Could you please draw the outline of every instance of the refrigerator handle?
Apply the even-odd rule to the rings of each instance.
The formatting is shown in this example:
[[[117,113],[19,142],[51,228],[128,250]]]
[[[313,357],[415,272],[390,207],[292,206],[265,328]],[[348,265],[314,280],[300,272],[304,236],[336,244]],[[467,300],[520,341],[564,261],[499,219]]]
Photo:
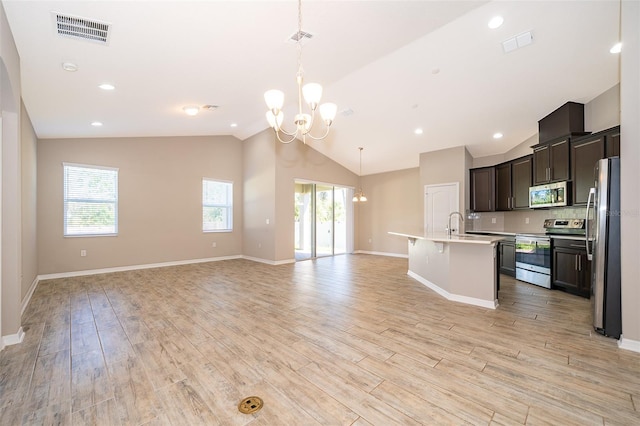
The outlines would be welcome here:
[[[589,250],[590,243],[589,245],[590,240],[589,229],[590,229],[589,222],[589,211],[592,198],[595,206],[595,200],[596,188],[590,188],[587,203],[586,209],[585,224],[585,242],[586,246],[587,258],[589,261],[593,261],[593,252]]]

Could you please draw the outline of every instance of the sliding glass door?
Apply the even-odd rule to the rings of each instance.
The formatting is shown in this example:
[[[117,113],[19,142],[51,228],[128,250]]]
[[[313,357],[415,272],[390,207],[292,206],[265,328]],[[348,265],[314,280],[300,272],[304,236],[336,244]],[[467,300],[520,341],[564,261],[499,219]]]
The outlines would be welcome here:
[[[347,203],[352,189],[317,183],[295,182],[295,260],[304,260],[312,258],[347,253],[352,246],[352,206]]]

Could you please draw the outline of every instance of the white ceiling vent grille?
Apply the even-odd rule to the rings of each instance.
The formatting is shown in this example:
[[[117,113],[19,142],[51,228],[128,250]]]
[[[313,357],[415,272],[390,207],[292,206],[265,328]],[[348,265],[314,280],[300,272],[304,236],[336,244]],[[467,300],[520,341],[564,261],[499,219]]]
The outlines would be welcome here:
[[[107,46],[109,43],[111,24],[107,23],[75,16],[66,15],[56,12],[52,12],[55,25],[55,31],[60,36],[99,43]]]
[[[312,38],[315,36],[312,33],[301,31],[300,32],[296,31],[286,40],[288,43],[295,44],[299,41],[302,46]]]

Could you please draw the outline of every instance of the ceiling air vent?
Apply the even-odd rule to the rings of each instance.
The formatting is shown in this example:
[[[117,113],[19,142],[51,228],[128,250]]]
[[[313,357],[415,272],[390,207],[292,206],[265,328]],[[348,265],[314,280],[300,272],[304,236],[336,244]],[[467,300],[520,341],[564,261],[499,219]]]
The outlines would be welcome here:
[[[105,45],[109,45],[109,40],[111,24],[94,20],[52,12],[55,24],[56,32],[60,36],[99,43]]]
[[[303,45],[311,39],[314,35],[311,33],[306,32],[301,30],[300,32],[296,31],[286,40],[288,43],[295,44],[299,42],[302,46]]]

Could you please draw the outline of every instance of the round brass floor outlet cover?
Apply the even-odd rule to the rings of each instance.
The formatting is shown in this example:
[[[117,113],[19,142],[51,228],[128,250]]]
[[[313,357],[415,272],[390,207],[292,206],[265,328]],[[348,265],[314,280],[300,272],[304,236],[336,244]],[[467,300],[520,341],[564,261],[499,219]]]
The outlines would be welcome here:
[[[238,408],[240,412],[246,414],[250,414],[255,412],[259,410],[263,407],[263,400],[256,396],[252,396],[245,398],[239,403]]]

